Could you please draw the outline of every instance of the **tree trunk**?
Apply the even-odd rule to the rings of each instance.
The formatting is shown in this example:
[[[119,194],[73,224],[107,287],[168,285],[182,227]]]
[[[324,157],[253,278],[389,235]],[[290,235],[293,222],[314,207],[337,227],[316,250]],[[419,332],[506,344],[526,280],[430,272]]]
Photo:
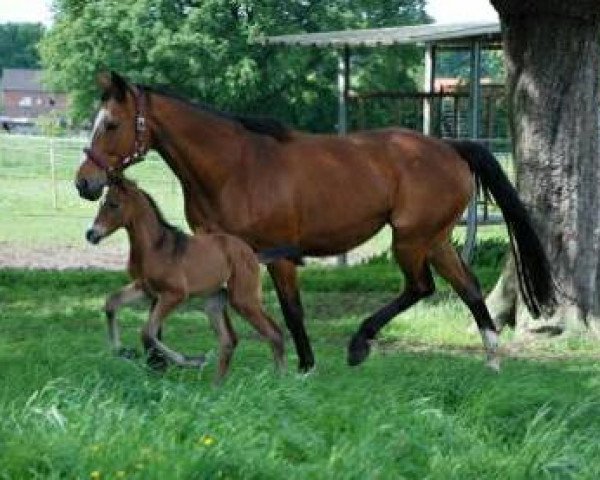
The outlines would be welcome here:
[[[596,0],[490,0],[501,16],[504,49],[507,65],[507,82],[510,124],[517,170],[517,187],[545,247],[558,285],[559,307],[553,317],[536,321],[532,320],[519,297],[513,261],[509,261],[498,283],[488,298],[488,305],[499,326],[513,325],[520,331],[535,331],[553,334],[586,330],[599,331],[600,325],[600,166],[599,152],[600,132],[599,62],[600,58],[600,2]]]

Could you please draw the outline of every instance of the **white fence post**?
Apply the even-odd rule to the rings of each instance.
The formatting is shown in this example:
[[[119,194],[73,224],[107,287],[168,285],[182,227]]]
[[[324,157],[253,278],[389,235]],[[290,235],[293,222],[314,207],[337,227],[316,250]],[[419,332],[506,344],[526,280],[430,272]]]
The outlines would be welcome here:
[[[53,207],[55,210],[58,209],[58,197],[56,177],[55,155],[54,142],[54,138],[50,138],[50,159],[51,179],[52,185],[53,203]]]

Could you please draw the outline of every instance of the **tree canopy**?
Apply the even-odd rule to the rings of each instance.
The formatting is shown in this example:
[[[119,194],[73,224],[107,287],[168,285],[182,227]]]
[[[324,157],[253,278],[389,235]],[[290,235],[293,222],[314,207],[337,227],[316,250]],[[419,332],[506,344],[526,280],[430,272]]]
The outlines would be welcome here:
[[[41,24],[29,23],[6,23],[0,25],[0,72],[6,68],[38,68],[40,64],[40,59],[37,49],[37,45],[44,33],[44,28]]]
[[[88,118],[97,95],[94,76],[101,69],[114,69],[138,83],[168,85],[182,94],[232,111],[270,114],[301,128],[317,131],[332,130],[336,116],[336,52],[329,48],[325,50],[263,46],[255,43],[259,36],[353,28],[382,27],[426,22],[425,0],[172,0],[101,0],[90,2],[79,0],[54,0],[55,23],[41,43],[42,58],[50,83],[71,93],[73,113],[76,119]],[[416,48],[382,49],[359,52],[354,61],[360,66],[353,83],[362,87],[389,89],[414,88],[414,71],[421,58]]]

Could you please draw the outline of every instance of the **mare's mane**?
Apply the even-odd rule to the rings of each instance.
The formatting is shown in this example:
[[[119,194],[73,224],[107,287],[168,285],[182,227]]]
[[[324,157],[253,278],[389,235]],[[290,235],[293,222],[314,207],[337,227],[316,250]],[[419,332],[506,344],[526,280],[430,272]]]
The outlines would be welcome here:
[[[268,117],[240,115],[222,111],[210,105],[204,103],[193,101],[181,95],[171,91],[168,87],[158,86],[136,85],[141,90],[153,93],[177,100],[197,110],[208,113],[239,124],[248,131],[272,137],[278,141],[283,142],[290,139],[292,135],[292,130],[283,123],[273,118]]]

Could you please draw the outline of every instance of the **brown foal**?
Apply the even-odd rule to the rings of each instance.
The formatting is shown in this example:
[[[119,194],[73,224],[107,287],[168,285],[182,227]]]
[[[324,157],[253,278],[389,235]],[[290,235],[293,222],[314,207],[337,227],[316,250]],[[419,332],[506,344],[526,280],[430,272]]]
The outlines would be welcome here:
[[[256,329],[270,343],[277,368],[285,366],[283,338],[280,329],[265,312],[261,304],[260,268],[257,257],[249,246],[234,236],[223,234],[207,234],[187,235],[167,223],[151,197],[128,179],[114,178],[92,226],[86,233],[87,240],[95,244],[121,227],[126,229],[130,244],[128,271],[134,281],[110,296],[105,304],[110,342],[115,349],[120,349],[119,331],[115,312],[122,305],[147,296],[154,300],[149,319],[142,329],[142,342],[149,355],[149,363],[156,367],[164,367],[164,358],[178,365],[195,367],[203,364],[203,357],[188,357],[169,348],[160,339],[161,327],[169,313],[191,295],[208,295],[206,312],[219,339],[220,347],[217,381],[226,374],[237,342],[226,308],[228,303]]]

